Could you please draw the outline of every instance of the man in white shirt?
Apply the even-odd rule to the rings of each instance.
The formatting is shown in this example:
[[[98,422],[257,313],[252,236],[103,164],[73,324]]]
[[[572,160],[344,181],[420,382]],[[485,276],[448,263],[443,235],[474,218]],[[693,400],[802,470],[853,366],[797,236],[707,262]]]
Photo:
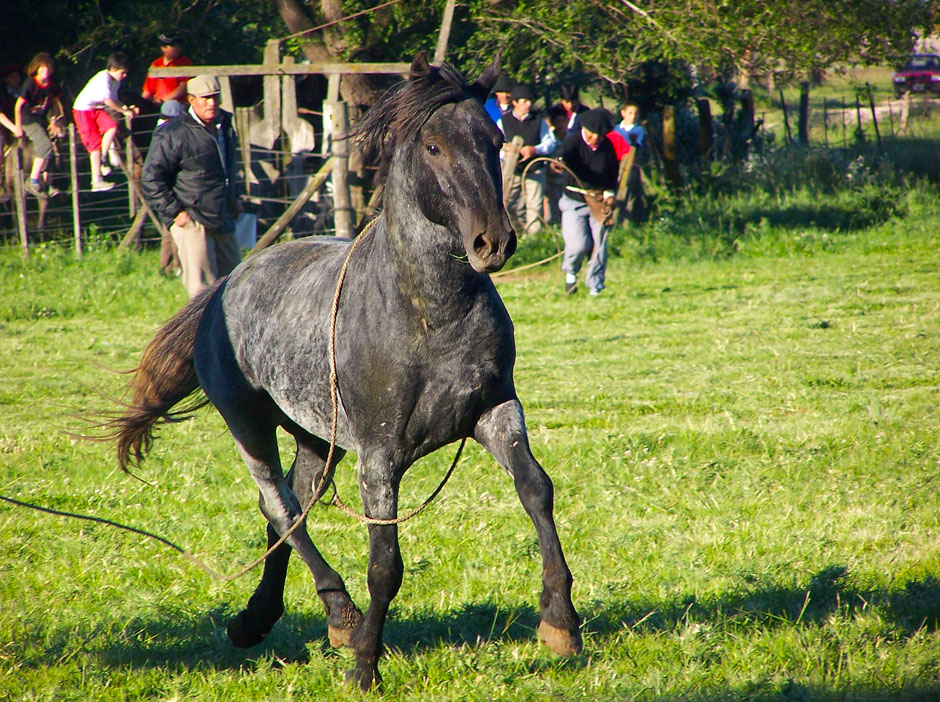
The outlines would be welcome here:
[[[117,131],[117,124],[105,107],[127,116],[135,114],[137,109],[122,105],[117,94],[120,84],[127,74],[127,57],[119,51],[108,58],[106,68],[93,76],[79,93],[73,106],[73,117],[82,142],[90,156],[92,183],[92,191],[107,191],[114,187],[115,183],[104,180],[104,176],[110,173],[110,168],[102,163],[102,153],[108,153]]]

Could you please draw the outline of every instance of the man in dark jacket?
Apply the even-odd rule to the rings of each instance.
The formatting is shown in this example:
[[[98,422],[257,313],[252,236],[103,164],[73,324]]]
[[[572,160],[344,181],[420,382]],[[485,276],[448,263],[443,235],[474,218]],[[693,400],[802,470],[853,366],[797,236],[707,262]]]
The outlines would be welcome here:
[[[188,107],[178,116],[168,121],[155,132],[143,169],[141,186],[144,197],[157,216],[167,225],[179,250],[183,283],[191,299],[218,278],[231,272],[240,260],[240,251],[234,236],[233,220],[242,211],[236,192],[237,145],[231,114],[220,109],[220,86],[216,77],[203,75],[190,79],[187,84]]]
[[[502,132],[506,142],[504,146],[503,157],[514,137],[521,136],[523,142],[508,193],[504,193],[509,213],[514,215],[519,222],[525,221],[525,234],[540,231],[543,212],[544,178],[543,164],[539,163],[531,168],[527,168],[530,160],[538,156],[549,156],[556,150],[559,144],[540,112],[531,109],[534,95],[531,89],[522,84],[512,89],[512,109],[505,112],[497,122],[497,126]],[[524,172],[526,176],[525,181],[521,178]]]
[[[606,240],[611,224],[611,214],[617,183],[619,167],[614,147],[605,135],[613,129],[610,117],[602,107],[580,113],[578,126],[568,134],[563,143],[561,158],[566,166],[566,188],[558,204],[562,215],[562,231],[565,247],[562,269],[566,273],[564,288],[567,295],[577,291],[577,275],[585,258],[589,258],[585,281],[591,296],[600,295],[604,288],[607,258]]]

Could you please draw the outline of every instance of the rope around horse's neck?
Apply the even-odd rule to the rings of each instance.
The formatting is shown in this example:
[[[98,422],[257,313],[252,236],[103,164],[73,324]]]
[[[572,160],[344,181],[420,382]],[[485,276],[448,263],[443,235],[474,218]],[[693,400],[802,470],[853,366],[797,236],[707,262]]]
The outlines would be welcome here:
[[[391,519],[375,519],[359,513],[347,506],[339,497],[334,481],[329,477],[330,467],[335,451],[338,426],[338,379],[335,360],[335,333],[340,295],[353,252],[377,220],[372,220],[351,244],[340,272],[331,308],[329,338],[330,385],[332,407],[332,414],[330,448],[321,474],[313,478],[311,498],[301,514],[286,532],[258,558],[234,573],[224,574],[217,571],[201,559],[168,539],[159,535],[105,518],[58,510],[37,505],[0,495],[0,500],[16,506],[28,508],[44,513],[107,525],[155,540],[176,551],[199,569],[215,579],[225,582],[240,578],[261,564],[303,524],[315,504],[321,499],[328,485],[333,485],[334,493],[330,502],[341,511],[367,525],[391,525],[405,522],[423,511],[439,494],[454,471],[466,442],[466,436],[461,442],[452,464],[439,485],[423,503],[402,517]],[[317,477],[321,478],[317,486]]]
[[[321,477],[320,485],[325,488],[326,482],[335,448],[338,425],[338,378],[336,367],[335,347],[336,323],[341,292],[352,255],[356,247],[378,219],[373,219],[367,225],[350,247],[339,275],[331,309],[328,354],[330,370],[330,390],[332,406],[332,417],[330,447]],[[461,441],[453,462],[439,485],[424,502],[403,516],[389,519],[377,519],[357,512],[344,503],[336,490],[335,481],[331,480],[334,492],[330,502],[346,514],[367,525],[395,525],[405,522],[423,511],[439,494],[450,478],[458,462],[466,441],[465,436]],[[314,496],[308,506],[308,510],[319,497],[314,483]]]

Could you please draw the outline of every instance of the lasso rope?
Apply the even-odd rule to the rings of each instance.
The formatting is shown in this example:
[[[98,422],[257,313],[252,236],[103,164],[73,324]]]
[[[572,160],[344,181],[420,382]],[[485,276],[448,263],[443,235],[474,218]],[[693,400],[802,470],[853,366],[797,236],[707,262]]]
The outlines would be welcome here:
[[[391,519],[376,519],[358,513],[343,502],[336,491],[335,481],[330,477],[330,468],[335,451],[338,426],[338,380],[335,357],[335,334],[340,296],[353,252],[372,228],[376,220],[371,220],[350,246],[339,275],[331,307],[329,338],[330,390],[332,405],[332,414],[330,446],[322,473],[314,477],[311,487],[312,496],[301,514],[286,532],[256,560],[234,573],[224,574],[217,571],[201,559],[168,539],[148,531],[129,526],[109,519],[48,508],[1,495],[0,501],[49,514],[107,525],[155,540],[176,551],[197,567],[215,579],[222,581],[230,581],[240,578],[262,563],[294,533],[305,521],[313,507],[322,497],[328,485],[333,485],[333,494],[330,503],[346,514],[368,525],[390,525],[402,523],[424,511],[443,489],[456,467],[467,439],[462,439],[453,462],[439,485],[425,501],[402,517]]]
[[[490,274],[490,278],[503,278],[530,269],[546,264],[562,256],[565,252],[561,250],[550,256],[529,264]],[[546,162],[559,166],[568,172],[581,187],[582,183],[576,174],[560,159],[544,156],[540,156],[529,160],[521,173],[521,180],[524,182],[530,168],[537,162]]]

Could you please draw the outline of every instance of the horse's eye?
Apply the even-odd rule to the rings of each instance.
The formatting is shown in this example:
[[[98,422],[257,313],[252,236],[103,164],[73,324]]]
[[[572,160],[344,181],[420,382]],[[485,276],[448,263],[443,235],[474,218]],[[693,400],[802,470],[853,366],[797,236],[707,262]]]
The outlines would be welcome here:
[[[441,153],[440,149],[437,145],[433,144],[427,144],[426,149],[429,154],[433,156],[439,155]]]

